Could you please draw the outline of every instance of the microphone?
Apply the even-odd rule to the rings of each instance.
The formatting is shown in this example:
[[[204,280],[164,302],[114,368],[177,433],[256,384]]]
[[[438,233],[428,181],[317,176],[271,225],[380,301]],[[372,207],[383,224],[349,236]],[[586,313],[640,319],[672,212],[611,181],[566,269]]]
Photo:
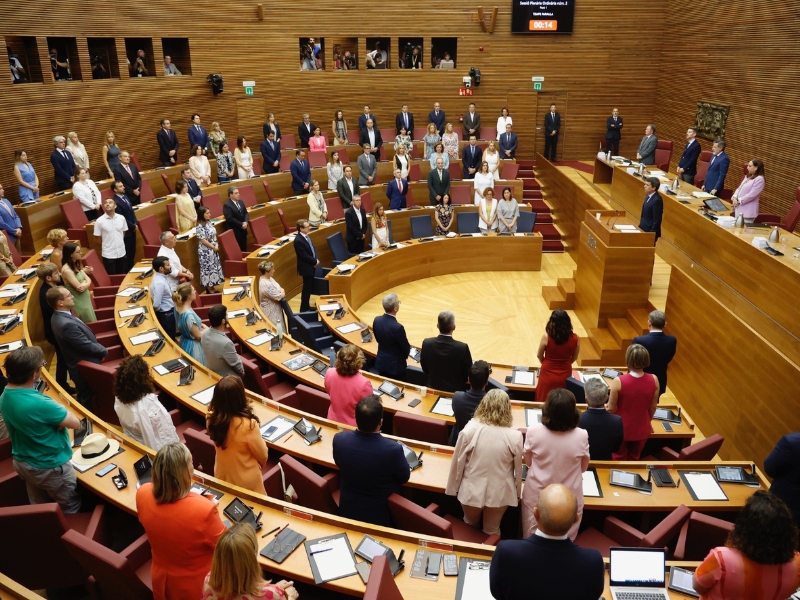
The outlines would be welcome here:
[[[616,222],[619,217],[620,216],[618,211],[615,211],[615,215],[614,220],[611,224],[610,227],[613,228]]]

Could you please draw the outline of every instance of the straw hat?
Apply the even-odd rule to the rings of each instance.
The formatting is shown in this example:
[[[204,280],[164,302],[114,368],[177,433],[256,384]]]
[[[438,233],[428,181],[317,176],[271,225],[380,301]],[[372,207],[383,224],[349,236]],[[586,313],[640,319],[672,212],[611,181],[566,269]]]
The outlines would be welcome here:
[[[74,452],[72,461],[79,465],[95,465],[109,458],[118,452],[120,443],[116,440],[107,438],[103,433],[93,433],[85,437],[79,449]]]

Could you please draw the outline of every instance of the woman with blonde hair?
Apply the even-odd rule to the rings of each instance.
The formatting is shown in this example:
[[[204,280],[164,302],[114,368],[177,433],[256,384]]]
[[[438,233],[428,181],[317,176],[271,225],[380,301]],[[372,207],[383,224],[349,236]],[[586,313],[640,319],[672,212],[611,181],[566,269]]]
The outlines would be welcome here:
[[[328,213],[323,194],[320,191],[320,183],[316,180],[311,180],[311,190],[307,198],[307,203],[309,207],[309,223],[313,226],[318,226],[326,221]]]
[[[247,139],[243,136],[239,136],[237,139],[237,146],[234,152],[234,161],[237,167],[237,175],[238,179],[249,179],[253,174],[253,164],[252,153],[247,144]]]
[[[424,148],[424,156],[426,160],[429,160],[434,151],[435,146],[440,142],[442,138],[439,134],[435,123],[428,123],[427,130],[425,136],[423,136]]]
[[[483,161],[480,166],[478,171],[474,175],[474,204],[479,206],[484,196],[484,192],[488,189],[494,187],[494,176],[489,169],[489,164],[485,161]]]
[[[390,245],[388,223],[382,203],[376,202],[373,208],[373,213],[371,221],[372,237],[372,249],[384,248]]]
[[[222,145],[226,140],[226,134],[221,128],[219,122],[215,121],[211,123],[211,130],[209,133],[209,144],[215,157],[219,154]]]
[[[202,331],[207,328],[192,308],[192,303],[196,298],[196,291],[190,282],[179,284],[172,296],[177,314],[177,328],[180,335],[180,348],[201,364],[206,365],[206,358],[201,343]]]
[[[258,561],[258,542],[253,526],[238,522],[222,534],[218,540],[214,553],[211,570],[205,579],[200,600],[295,600],[299,596],[291,581],[282,580],[275,584],[264,580],[262,571]]]
[[[177,227],[180,234],[190,231],[197,224],[197,214],[194,202],[188,192],[188,186],[183,179],[178,179],[174,185],[176,194],[175,201]]]
[[[114,172],[120,165],[119,154],[120,156],[121,151],[115,140],[114,132],[108,131],[105,136],[105,141],[102,150],[103,160],[110,178],[114,178]]]
[[[285,296],[285,291],[277,282],[274,278],[275,268],[274,264],[270,261],[263,261],[257,266],[261,274],[258,283],[258,287],[259,305],[266,318],[277,326],[279,326],[284,333],[286,329],[281,303]]]
[[[67,143],[66,148],[72,155],[76,166],[82,167],[88,171],[89,169],[89,159],[84,144],[79,141],[78,136],[76,132],[69,132],[67,135]]]
[[[328,369],[325,375],[325,387],[330,397],[330,403],[327,416],[329,420],[356,426],[355,411],[356,406],[361,399],[374,393],[370,382],[360,371],[365,361],[364,355],[358,347],[349,343],[338,351],[335,361],[335,369]]]
[[[57,265],[60,271],[62,267],[63,255],[63,247],[68,241],[67,231],[61,229],[53,229],[48,232],[46,240],[53,249],[51,255],[50,253],[49,261]]]
[[[203,149],[199,144],[195,144],[190,150],[189,166],[193,178],[199,187],[206,187],[211,185],[211,170],[209,160],[203,153]]]
[[[459,140],[458,135],[454,132],[452,123],[447,123],[445,127],[445,131],[442,137],[442,141],[445,152],[446,151],[450,158],[454,160],[459,158],[458,154],[459,146]]]
[[[522,485],[523,438],[521,432],[514,427],[509,397],[503,390],[493,389],[484,396],[471,419],[458,436],[445,493],[458,498],[464,511],[464,521],[475,528],[482,525],[482,529],[487,535],[500,534],[500,522],[508,506],[518,506]]]

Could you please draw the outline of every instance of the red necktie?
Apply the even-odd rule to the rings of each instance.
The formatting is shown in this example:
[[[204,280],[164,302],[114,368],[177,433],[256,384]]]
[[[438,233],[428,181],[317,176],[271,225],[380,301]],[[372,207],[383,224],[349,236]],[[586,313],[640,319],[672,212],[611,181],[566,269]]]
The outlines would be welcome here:
[[[398,179],[398,189],[401,194],[403,190],[402,184],[402,180],[400,179]]]

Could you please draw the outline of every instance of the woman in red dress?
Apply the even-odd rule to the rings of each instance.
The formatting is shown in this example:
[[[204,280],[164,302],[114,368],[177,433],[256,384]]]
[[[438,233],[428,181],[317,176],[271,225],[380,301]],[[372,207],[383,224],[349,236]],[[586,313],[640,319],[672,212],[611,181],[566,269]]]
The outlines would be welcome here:
[[[536,390],[536,400],[540,402],[546,401],[548,393],[553,389],[566,388],[566,379],[572,375],[572,363],[577,359],[580,348],[579,337],[574,333],[569,315],[563,309],[555,309],[552,314],[546,326],[546,333],[541,339],[537,355],[541,364]]]

